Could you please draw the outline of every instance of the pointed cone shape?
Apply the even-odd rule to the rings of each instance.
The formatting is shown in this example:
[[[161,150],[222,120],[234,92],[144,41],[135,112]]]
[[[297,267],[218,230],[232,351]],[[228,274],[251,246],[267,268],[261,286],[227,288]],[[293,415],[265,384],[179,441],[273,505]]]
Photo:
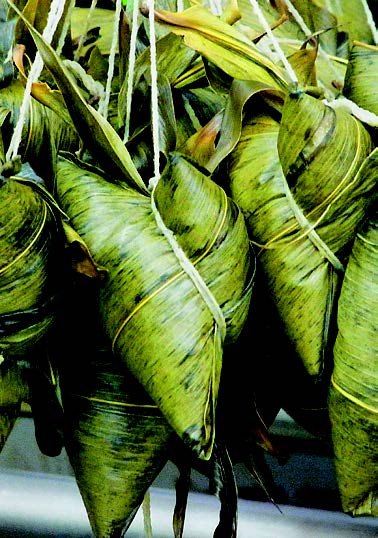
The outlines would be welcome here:
[[[309,374],[317,378],[329,374],[335,333],[335,305],[344,271],[346,258],[358,227],[364,218],[376,186],[375,163],[370,136],[362,124],[348,113],[333,109],[309,95],[299,93],[288,97],[285,103],[281,120],[276,121],[266,113],[251,119],[243,128],[242,136],[232,155],[229,169],[232,195],[246,215],[251,240],[259,247],[259,257],[270,294],[276,307],[286,333]]]
[[[62,392],[66,421],[66,447],[94,534],[98,538],[114,538],[122,536],[131,523],[149,487],[168,460],[168,451],[173,431],[157,408],[134,378],[126,370],[118,368],[118,364],[112,354],[105,351],[99,351],[86,366],[83,375],[71,376],[72,379],[62,378]]]
[[[149,394],[178,435],[202,458],[210,457],[214,436],[214,416],[222,359],[222,346],[225,338],[235,339],[242,326],[248,310],[252,285],[251,256],[246,228],[240,211],[218,186],[187,162],[179,184],[176,176],[169,180],[170,164],[166,181],[162,178],[155,190],[154,201],[167,228],[172,228],[186,257],[182,265],[166,236],[158,226],[149,197],[110,183],[89,169],[62,158],[58,166],[57,189],[59,203],[70,218],[71,224],[86,243],[97,264],[107,269],[108,275],[100,291],[99,303],[101,322],[114,350]],[[199,273],[204,292],[188,273],[188,265],[190,271]],[[186,210],[185,220],[180,213]]]

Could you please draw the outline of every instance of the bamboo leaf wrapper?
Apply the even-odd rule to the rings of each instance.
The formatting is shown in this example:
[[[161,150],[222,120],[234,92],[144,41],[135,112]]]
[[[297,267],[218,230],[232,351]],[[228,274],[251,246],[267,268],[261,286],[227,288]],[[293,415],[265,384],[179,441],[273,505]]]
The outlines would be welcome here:
[[[376,185],[376,178],[369,154],[372,148],[370,136],[359,121],[342,111],[334,111],[323,103],[305,94],[288,97],[284,107],[281,122],[274,120],[267,114],[252,120],[245,126],[239,143],[231,155],[230,178],[232,195],[246,216],[251,238],[260,248],[259,255],[271,294],[288,335],[310,375],[322,376],[326,363],[330,364],[336,301],[344,269],[344,261],[359,223],[363,220]]]
[[[73,226],[85,241],[97,264],[108,270],[108,277],[100,293],[100,316],[102,324],[114,350],[151,396],[175,431],[202,457],[209,458],[214,438],[214,416],[222,359],[222,340],[211,312],[192,281],[182,268],[170,245],[157,226],[149,197],[111,184],[96,174],[82,169],[74,163],[62,158],[58,166],[57,187],[59,204],[70,218]],[[231,339],[240,331],[247,312],[251,291],[252,272],[248,237],[239,210],[221,193],[222,207],[215,203],[216,214],[210,202],[202,208],[202,220],[199,211],[202,207],[194,202],[195,196],[203,194],[196,186],[199,180],[206,181],[193,167],[190,191],[172,181],[173,204],[184,199],[181,188],[193,205],[188,209],[194,214],[187,216],[188,228],[181,231],[183,247],[196,259],[196,265],[224,312]],[[214,230],[208,226],[219,219],[224,222]],[[194,231],[199,222],[209,235]],[[190,245],[191,235],[196,236],[197,248]],[[201,250],[207,246],[209,251],[201,259]],[[212,191],[213,185],[210,178],[206,178]],[[231,277],[234,284],[227,283]],[[228,241],[228,232],[233,241]]]
[[[378,515],[377,485],[378,481],[377,451],[378,433],[378,339],[377,335],[378,289],[377,267],[378,257],[378,239],[377,214],[375,213],[358,233],[347,267],[342,287],[338,308],[338,333],[334,349],[334,368],[330,390],[329,405],[335,454],[335,464],[343,510],[354,515]]]
[[[0,179],[0,352],[7,356],[22,356],[33,348],[48,332],[56,317],[56,300],[59,294],[59,287],[62,274],[59,264],[59,252],[62,246],[59,230],[51,207],[32,183],[21,174]]]

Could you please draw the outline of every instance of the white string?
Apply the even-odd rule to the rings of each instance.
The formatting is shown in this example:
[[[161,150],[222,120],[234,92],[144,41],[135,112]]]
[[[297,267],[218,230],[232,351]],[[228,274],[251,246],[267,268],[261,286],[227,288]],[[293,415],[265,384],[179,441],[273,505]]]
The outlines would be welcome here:
[[[39,52],[37,52],[28,76],[22,102],[19,113],[19,117],[12,136],[6,156],[6,160],[10,160],[14,158],[18,155],[19,148],[22,138],[22,132],[31,100],[31,92],[32,84],[37,81],[43,69],[43,61]],[[65,3],[60,0],[53,0],[51,4],[47,22],[42,34],[45,41],[50,44],[63,13]]]
[[[159,117],[158,94],[157,73],[156,50],[156,39],[154,19],[154,0],[148,0],[149,16],[150,46],[150,60],[151,82],[151,118],[152,128],[153,150],[154,172],[154,176],[150,179],[149,188],[152,189],[157,183],[160,178],[159,153]]]
[[[130,130],[130,125],[131,109],[133,89],[133,83],[135,67],[136,55],[136,47],[138,26],[139,0],[134,0],[133,6],[132,17],[132,23],[130,41],[129,59],[128,70],[127,86],[126,103],[126,110],[124,132],[124,138],[123,140],[126,145],[129,138]]]
[[[375,22],[372,13],[368,4],[366,0],[361,0],[367,19],[368,24],[372,32],[373,38],[376,45],[378,44],[378,34]]]
[[[116,0],[116,5],[113,28],[113,33],[111,47],[109,55],[108,66],[108,70],[106,86],[104,96],[99,103],[98,112],[106,119],[108,115],[108,109],[110,100],[111,88],[114,72],[116,51],[118,42],[119,30],[119,22],[121,13],[122,5],[122,0]]]
[[[177,3],[177,12],[181,12],[184,11],[184,0],[177,0],[176,5]]]
[[[284,66],[288,76],[290,82],[294,85],[298,85],[299,81],[290,63],[287,59],[280,46],[271,29],[269,24],[265,18],[263,13],[257,1],[258,0],[250,0],[251,5],[255,13],[263,28],[270,40],[277,54],[281,60]]]
[[[290,0],[285,0],[287,7],[289,11],[294,17],[299,26],[302,31],[306,36],[306,37],[310,37],[312,34],[312,32],[305,22],[303,18],[295,7]]]
[[[329,102],[323,100],[324,103],[334,109],[340,109],[346,111],[354,116],[362,122],[367,124],[373,127],[378,127],[378,116],[372,112],[363,108],[359,106],[354,102],[343,96],[341,96]]]
[[[209,6],[211,11],[213,15],[218,16],[220,16],[222,13],[222,0],[209,0]]]
[[[59,40],[56,51],[57,55],[60,56],[62,52],[67,34],[70,27],[71,19],[72,15],[75,5],[75,0],[70,0],[69,3],[64,22],[61,34],[59,38]]]
[[[172,231],[166,227],[158,210],[155,203],[154,196],[155,186],[151,196],[151,205],[158,227],[168,241],[176,257],[185,273],[189,276],[195,286],[209,309],[216,323],[222,342],[224,341],[226,334],[226,322],[222,311],[217,301],[200,274],[195,267],[190,261],[178,243]]]
[[[165,224],[156,206],[154,196],[156,187],[160,179],[159,160],[159,118],[156,56],[156,38],[154,28],[154,0],[149,0],[149,20],[151,56],[151,98],[152,120],[153,149],[154,157],[154,177],[149,180],[149,188],[152,192],[151,197],[151,207],[155,217],[158,228],[166,238],[182,268],[192,281],[204,301],[208,307],[214,319],[221,338],[223,343],[226,335],[226,322],[222,311],[218,303],[200,274],[188,258],[178,243],[174,234]]]

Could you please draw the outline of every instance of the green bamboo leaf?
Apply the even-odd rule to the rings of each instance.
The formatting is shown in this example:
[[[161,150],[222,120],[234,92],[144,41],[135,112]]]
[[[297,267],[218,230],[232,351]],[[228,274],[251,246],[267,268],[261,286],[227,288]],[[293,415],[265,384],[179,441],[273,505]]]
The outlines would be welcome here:
[[[38,32],[42,33],[46,25],[48,16],[51,6],[52,0],[28,0],[25,2],[19,2],[15,4],[22,10],[23,15]],[[26,46],[28,51],[29,56],[33,56],[31,46],[35,47],[26,26],[22,19],[18,19],[15,30],[14,42],[18,44],[22,44]],[[52,40],[52,46],[55,50],[59,44],[60,37],[65,25],[66,19],[69,14],[69,2],[65,2],[63,12]]]
[[[192,88],[184,89],[176,99],[177,149],[186,143],[188,138],[193,135],[215,117],[224,108],[226,100],[226,96],[216,92],[209,86],[201,88]]]
[[[43,83],[33,82],[31,88],[31,94],[37,101],[46,106],[55,112],[59,118],[62,118],[72,130],[74,127],[73,122],[67,110],[62,94],[58,91],[50,88],[47,83]],[[13,61],[17,68],[24,84],[26,87],[27,77],[24,67],[24,59],[25,47],[22,45],[16,45],[13,49]]]
[[[168,79],[163,73],[158,76],[158,96],[159,118],[159,148],[161,153],[166,154],[176,149],[176,120],[171,86]]]
[[[337,389],[331,385],[329,399],[329,412],[332,425],[332,432],[334,451],[334,458],[338,487],[343,511],[354,516],[370,516],[377,517],[378,513],[377,494],[376,488],[377,480],[376,450],[378,437],[377,433],[378,427],[377,414],[376,410],[372,412],[354,403],[348,398],[344,397]]]
[[[44,106],[36,100],[32,98],[25,120],[22,132],[21,141],[18,151],[22,158],[23,162],[28,162],[37,173],[48,181],[53,176],[56,154],[58,150],[74,151],[78,149],[79,143],[79,138],[75,130],[65,120],[64,110],[54,106],[55,111]],[[24,94],[24,84],[19,80],[15,80],[0,90],[0,105],[4,111],[9,113],[9,118],[2,124],[1,129],[4,142],[9,142],[18,120]],[[44,158],[40,159],[42,154]]]
[[[378,439],[378,346],[377,333],[378,287],[377,269],[378,257],[378,227],[377,214],[373,213],[370,219],[357,234],[346,270],[338,306],[338,333],[334,349],[334,367],[329,404],[335,453],[335,464],[343,510],[354,515],[378,515],[377,483],[378,475],[376,460],[376,450]],[[377,166],[377,150],[375,150],[375,166]]]
[[[292,190],[295,198],[305,214],[321,213],[332,197],[336,201],[350,182],[352,185],[359,168],[372,149],[372,143],[368,132],[360,122],[348,113],[340,110],[334,110],[323,102],[303,93],[288,97],[283,112],[277,144],[281,164],[288,183]],[[323,182],[317,181],[320,176]],[[343,241],[340,235],[338,240]]]
[[[339,329],[337,341],[334,352],[335,356],[334,364],[333,381],[353,398],[361,401],[361,405],[374,408],[378,402],[376,389],[378,382],[376,343],[376,322],[377,281],[375,273],[377,253],[377,225],[373,218],[370,223],[369,229],[365,226],[364,231],[358,234],[353,247],[352,253],[349,259],[340,297],[338,311],[338,325]],[[360,339],[356,334],[358,328]],[[378,155],[378,151],[376,149],[374,154]],[[351,343],[351,333],[354,337]],[[358,371],[358,377],[354,373]]]
[[[222,338],[213,314],[191,279],[181,265],[171,246],[157,225],[150,199],[128,189],[118,187],[72,162],[60,159],[57,177],[57,189],[59,204],[71,219],[71,223],[86,243],[96,263],[108,270],[108,277],[101,288],[99,303],[101,322],[114,350],[151,396],[175,431],[202,457],[210,457],[214,435],[214,415],[222,358]],[[240,331],[247,312],[251,293],[250,255],[248,239],[242,216],[218,186],[185,161],[179,168],[181,158],[175,156],[156,187],[156,204],[167,227],[175,233],[181,247],[203,277],[222,310],[226,322],[227,338],[233,340]]]
[[[324,2],[320,3],[310,0],[306,2],[301,2],[298,0],[293,0],[292,3],[307,27],[314,35],[319,33],[320,45],[325,52],[333,56],[337,55],[338,39],[338,32],[345,29],[338,27],[338,20],[335,13],[329,11],[328,7],[331,3],[327,2],[327,9],[324,5]],[[298,26],[300,21],[299,21],[295,14],[291,14],[291,18],[296,20]]]
[[[301,86],[305,88],[310,87],[315,88],[318,84],[317,80],[316,69],[316,61],[318,54],[317,48],[308,48],[303,47],[287,57],[294,70],[297,76]]]
[[[306,39],[306,35],[293,17],[289,15],[287,8],[283,2],[268,3],[259,1],[259,6],[264,16],[271,28],[274,28],[274,34],[280,41],[295,40],[302,42]],[[238,5],[242,19],[235,24],[236,28],[240,25],[244,26],[244,31],[248,30],[248,35],[256,42],[263,40],[266,33],[264,29],[251,6],[250,0],[238,0]],[[284,20],[280,20],[284,16]]]
[[[219,133],[219,139],[213,154],[205,166],[212,172],[229,153],[230,153],[237,143],[240,137],[242,126],[244,106],[251,97],[263,94],[270,94],[273,98],[276,97],[278,103],[284,99],[283,93],[275,91],[271,86],[255,81],[246,81],[234,80],[230,89],[227,100]]]
[[[249,246],[248,237],[243,216],[231,198],[227,197],[224,191],[202,170],[178,153],[171,153],[163,173],[154,191],[154,197],[157,208],[167,228],[173,232],[180,246],[191,261],[206,278],[209,288],[222,310],[226,323],[226,343],[234,342],[238,337],[246,319],[254,273],[254,258]],[[222,272],[228,275],[227,282],[224,277],[218,281],[218,262],[222,267]],[[216,237],[208,230],[216,230]]]
[[[359,106],[377,115],[378,115],[378,93],[376,83],[378,64],[378,46],[373,46],[358,42],[354,42],[349,55],[347,68],[344,81],[343,94]]]
[[[113,38],[114,20],[114,10],[104,9],[96,6],[96,9],[92,10],[89,22],[91,27],[86,30],[93,28],[99,28],[99,37],[96,44],[100,51],[104,55],[109,55]],[[75,7],[72,13],[71,20],[71,32],[73,40],[79,40],[83,33],[86,29],[88,21],[88,17],[90,10],[89,8]]]
[[[192,63],[195,52],[183,44],[180,37],[171,33],[162,37],[156,41],[156,52],[157,72],[165,75],[171,84],[187,70]],[[136,59],[133,80],[133,90],[132,95],[137,87],[140,92],[142,92],[141,84],[146,82],[150,85],[151,52],[148,46],[144,51],[139,54]],[[128,76],[123,79],[119,93],[118,102],[119,116],[122,123],[124,120],[126,109],[126,103],[128,88]]]
[[[286,91],[287,83],[284,72],[267,57],[263,55],[253,43],[242,33],[213,15],[206,9],[199,6],[194,6],[182,12],[176,13],[159,10],[155,10],[155,19],[158,23],[166,26],[173,33],[184,36],[184,40],[187,46],[196,50],[228,74],[234,78],[245,80],[254,80],[267,84],[281,91]]]
[[[362,0],[347,0],[340,2],[337,0],[329,0],[327,3],[327,10],[335,16],[337,21],[338,30],[346,32],[350,41],[357,40],[370,44],[374,44],[374,37],[372,28],[369,23],[366,3]],[[299,12],[303,8],[304,4],[296,0],[295,4],[298,6]]]
[[[65,374],[70,376],[62,381],[62,392],[66,424],[65,429],[66,433],[65,440],[67,451],[84,504],[95,536],[101,538],[120,536],[127,531],[139,508],[148,489],[167,462],[170,445],[173,438],[173,431],[157,408],[134,378],[117,363],[112,355],[105,350],[97,350],[88,361],[88,356],[80,356],[82,374],[72,376],[65,366]]]
[[[185,141],[184,145],[179,148],[181,153],[187,155],[200,165],[209,170],[208,163],[215,151],[215,143],[221,126],[223,115],[223,110],[217,114],[203,127]]]
[[[169,448],[173,440],[177,441],[173,431],[148,395],[121,362],[111,352],[98,317],[98,294],[102,284],[85,277],[74,275],[62,301],[61,315],[54,336],[50,340],[49,351],[57,371],[64,415],[64,433],[65,445],[94,535],[100,538],[124,535],[152,482],[167,461]]]
[[[0,272],[1,279],[0,296],[0,352],[5,356],[20,356],[30,351],[49,331],[56,318],[56,304],[62,277],[59,255],[63,246],[53,207],[39,194],[38,185],[34,188],[32,182],[24,178],[25,172],[21,171],[18,175],[7,177],[1,177],[0,192]]]
[[[128,152],[119,136],[103,116],[85,102],[71,76],[54,50],[33,27],[11,1],[6,0],[24,22],[28,28],[46,65],[54,77],[61,91],[69,112],[84,143],[95,156],[97,160],[105,169],[114,174],[115,180],[128,182],[140,192],[147,193],[147,189],[144,184],[132,161]]]
[[[274,30],[274,34],[287,58],[302,49],[304,44],[317,40],[319,44],[316,62],[317,85],[323,90],[326,98],[332,100],[339,92],[344,78],[346,65],[345,54],[340,57],[338,46],[339,38],[336,17],[318,4],[309,0],[305,2],[292,2],[296,11],[292,11],[282,2],[273,5],[266,2],[258,2],[266,20]],[[249,0],[239,0],[239,4],[242,15],[241,23],[244,29],[249,28],[251,36],[258,36],[263,30],[261,23],[251,9]],[[258,40],[257,46],[264,51],[271,51],[271,58],[276,57],[268,38],[266,36]],[[283,15],[286,19],[282,24],[276,25]]]
[[[245,126],[240,141],[231,155],[230,176],[232,195],[247,217],[251,238],[261,249],[259,256],[262,264],[270,293],[275,303],[287,334],[310,375],[321,376],[331,360],[330,348],[333,342],[335,302],[343,273],[343,263],[357,228],[364,218],[376,185],[376,178],[372,164],[374,157],[368,157],[372,148],[370,137],[362,124],[346,113],[335,112],[323,103],[305,94],[287,97],[280,123],[264,115]]]

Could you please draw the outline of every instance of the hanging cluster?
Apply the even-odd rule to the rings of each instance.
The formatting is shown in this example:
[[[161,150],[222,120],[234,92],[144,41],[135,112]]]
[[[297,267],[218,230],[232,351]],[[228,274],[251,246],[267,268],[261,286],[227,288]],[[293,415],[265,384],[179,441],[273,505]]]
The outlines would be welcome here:
[[[377,515],[377,302],[378,298],[376,201],[378,168],[376,67],[378,62],[378,38],[373,15],[366,0],[335,2],[242,0],[204,5],[114,2],[85,6],[76,1],[0,1],[1,42],[0,143],[0,450],[25,404],[31,406],[40,451],[53,457],[65,446],[96,538],[116,537],[125,534],[155,478],[170,459],[185,478],[192,467],[207,476],[222,505],[215,536],[237,536],[237,488],[233,464],[242,462],[270,496],[270,485],[263,480],[265,464],[253,465],[252,453],[282,454],[269,430],[281,409],[333,448],[342,510],[355,515]],[[172,523],[175,536],[182,537],[189,480],[178,498]],[[8,50],[13,49],[13,65],[9,65]]]

